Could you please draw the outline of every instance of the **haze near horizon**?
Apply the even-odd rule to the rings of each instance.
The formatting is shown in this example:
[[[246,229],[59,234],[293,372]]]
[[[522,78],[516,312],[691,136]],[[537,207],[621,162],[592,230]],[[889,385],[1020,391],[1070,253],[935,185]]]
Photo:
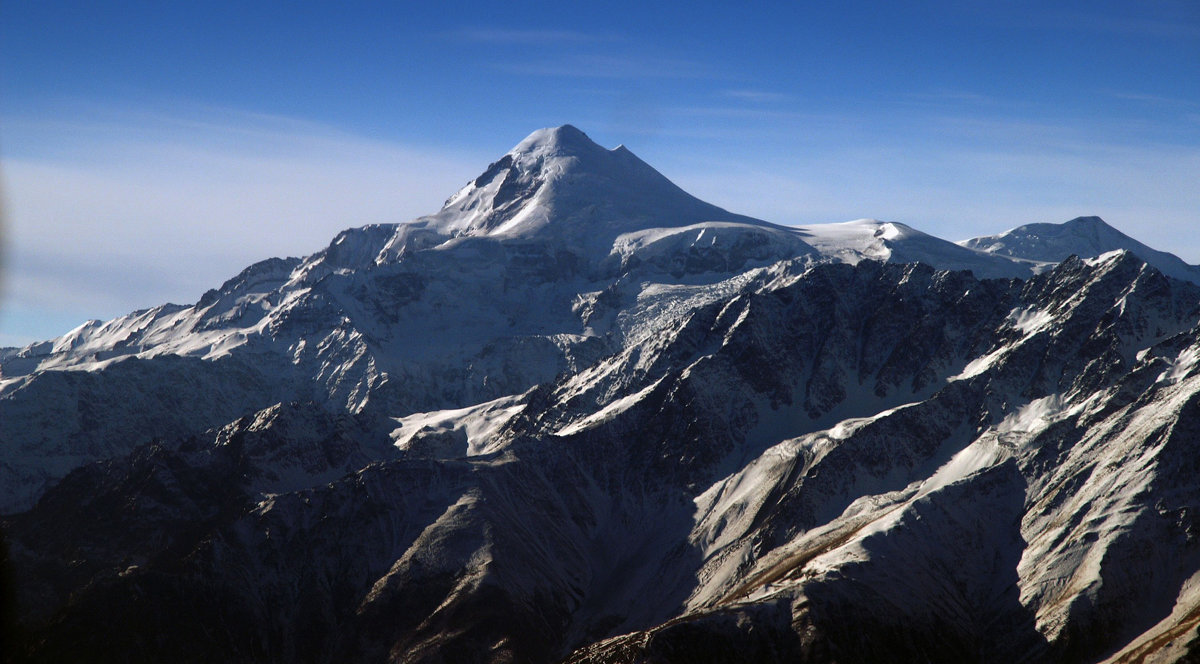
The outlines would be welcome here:
[[[766,13],[690,6],[591,8],[532,3],[506,9],[477,3],[419,8],[357,3],[340,10],[215,4],[195,8],[132,2],[119,10],[69,3],[8,5],[0,29],[0,152],[6,213],[4,279],[0,292],[0,347],[58,336],[87,319],[105,319],[169,301],[188,303],[258,259],[316,252],[346,227],[407,221],[427,213],[535,128],[572,123],[607,148],[622,143],[684,190],[732,212],[790,225],[838,222],[864,217],[892,220],[952,240],[1002,232],[1018,225],[1095,215],[1150,246],[1200,263],[1196,213],[1200,199],[1200,9],[1189,2],[1011,3],[1002,8],[934,1],[899,7],[854,2],[833,7],[804,3]]]

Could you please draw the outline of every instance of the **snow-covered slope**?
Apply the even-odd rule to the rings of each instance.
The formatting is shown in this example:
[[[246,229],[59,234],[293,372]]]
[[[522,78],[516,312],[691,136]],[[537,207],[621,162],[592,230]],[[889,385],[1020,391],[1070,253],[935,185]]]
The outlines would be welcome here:
[[[823,255],[832,259],[853,263],[866,259],[903,263],[922,262],[941,269],[956,270],[970,270],[980,278],[1029,277],[1036,264],[1032,262],[978,251],[973,247],[958,245],[922,232],[898,222],[886,222],[870,219],[862,219],[843,223],[814,225],[797,227],[803,238]]]
[[[1076,218],[1061,224],[1037,223],[1020,226],[1001,234],[974,238],[960,242],[960,246],[997,255],[1048,263],[1057,263],[1071,255],[1094,257],[1114,250],[1127,250],[1146,261],[1168,276],[1200,284],[1200,267],[1187,264],[1172,254],[1151,248],[1114,228],[1098,217],[1090,216]]]
[[[427,218],[346,230],[313,256],[258,262],[190,306],[167,305],[80,327],[61,337],[0,356],[0,501],[19,611],[19,655],[38,662],[95,659],[98,652],[151,660],[485,662],[1080,661],[1195,658],[1200,436],[1200,286],[1170,278],[1132,249],[1053,259],[957,246],[898,223],[869,220],[789,229],[725,212],[684,193],[625,149],[605,150],[570,126],[535,132]]]

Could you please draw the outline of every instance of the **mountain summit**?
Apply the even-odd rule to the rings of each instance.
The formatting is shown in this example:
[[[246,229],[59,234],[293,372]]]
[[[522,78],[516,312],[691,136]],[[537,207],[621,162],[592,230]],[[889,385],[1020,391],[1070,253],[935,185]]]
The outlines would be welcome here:
[[[570,125],[536,130],[454,195],[437,214],[417,220],[418,225],[450,235],[490,235],[516,237],[552,237],[574,247],[607,248],[619,234],[652,228],[685,226],[706,221],[732,222],[778,228],[766,222],[732,213],[689,195],[623,146],[608,150],[593,142],[585,133]]]
[[[1128,236],[1096,216],[1081,216],[1061,224],[1045,223],[1026,224],[997,235],[979,237],[960,242],[961,246],[997,255],[1048,263],[1057,263],[1072,255],[1087,257],[1118,250],[1130,251],[1168,276],[1200,284],[1200,268],[1188,264],[1172,254],[1154,249]]]

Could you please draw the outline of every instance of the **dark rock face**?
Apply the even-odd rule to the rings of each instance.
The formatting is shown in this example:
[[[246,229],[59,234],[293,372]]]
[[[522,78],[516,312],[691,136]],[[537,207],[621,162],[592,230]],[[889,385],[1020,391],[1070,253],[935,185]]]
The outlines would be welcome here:
[[[1071,261],[1031,281],[982,281],[917,265],[780,265],[726,294],[662,318],[619,350],[526,395],[516,415],[489,436],[502,452],[468,455],[469,429],[417,436],[408,452],[390,447],[390,420],[369,408],[352,416],[303,402],[270,407],[206,433],[139,445],[132,454],[80,467],[45,494],[33,509],[4,520],[19,609],[16,660],[153,659],[256,661],[702,662],[771,661],[1088,661],[1116,651],[1168,615],[1183,582],[1200,564],[1192,520],[1197,391],[1179,359],[1196,346],[1196,289],[1122,259],[1097,266]],[[1069,588],[1038,580],[1063,564],[1076,575]],[[1019,414],[1051,400],[1055,414],[1021,424]],[[1106,526],[1098,504],[1121,506],[1119,521]],[[1037,329],[1013,312],[1049,312]],[[1119,458],[1142,459],[1140,468],[1122,467]],[[740,492],[747,503],[712,500]]]

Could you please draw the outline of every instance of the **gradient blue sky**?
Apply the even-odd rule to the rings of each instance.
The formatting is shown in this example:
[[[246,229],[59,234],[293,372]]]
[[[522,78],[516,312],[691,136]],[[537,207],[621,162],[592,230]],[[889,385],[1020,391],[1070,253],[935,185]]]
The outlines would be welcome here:
[[[317,251],[344,227],[406,220],[438,209],[443,200],[534,129],[571,122],[608,147],[623,143],[691,193],[732,210],[781,223],[820,223],[870,217],[899,221],[952,240],[1095,213],[1142,241],[1200,264],[1200,3],[1190,0],[1059,2],[793,2],[742,7],[660,3],[50,2],[12,0],[0,6],[0,166],[4,206],[4,281],[0,288],[0,346],[57,336],[89,318],[107,318],[168,301],[188,303],[257,259]]]

